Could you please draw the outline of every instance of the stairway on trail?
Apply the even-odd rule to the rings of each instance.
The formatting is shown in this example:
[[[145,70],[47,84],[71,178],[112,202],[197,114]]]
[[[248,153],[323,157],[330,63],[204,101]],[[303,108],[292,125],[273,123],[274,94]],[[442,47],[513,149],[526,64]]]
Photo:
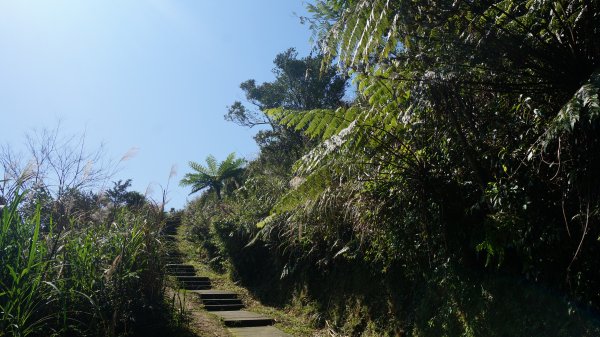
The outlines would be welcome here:
[[[169,243],[169,249],[166,254],[165,259],[167,263],[165,266],[167,274],[173,276],[177,281],[178,287],[196,295],[200,300],[204,309],[219,317],[221,321],[234,336],[247,337],[256,337],[260,336],[269,337],[291,337],[291,335],[285,333],[273,326],[274,322],[272,318],[261,315],[250,311],[244,310],[245,306],[237,293],[229,291],[214,289],[210,278],[197,275],[194,266],[187,264],[183,264],[183,255],[176,249],[176,225],[168,223],[163,232],[165,240]]]

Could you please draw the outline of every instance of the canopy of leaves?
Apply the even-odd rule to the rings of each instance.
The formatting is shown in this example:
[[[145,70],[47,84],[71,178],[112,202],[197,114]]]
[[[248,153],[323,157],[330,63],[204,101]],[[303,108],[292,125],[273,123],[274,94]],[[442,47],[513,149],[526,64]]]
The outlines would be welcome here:
[[[413,285],[432,284],[444,295],[458,278],[456,270],[472,270],[475,275],[493,275],[497,272],[557,290],[600,309],[599,261],[595,258],[600,250],[600,131],[600,1],[450,1],[318,0],[309,5],[311,16],[303,19],[312,26],[320,50],[321,74],[329,74],[335,62],[340,78],[351,77],[358,91],[353,102],[316,105],[320,98],[301,100],[278,81],[261,85],[249,80],[242,85],[249,101],[261,111],[253,115],[241,103],[232,105],[228,119],[249,126],[267,122],[273,129],[257,136],[263,154],[272,151],[272,158],[285,155],[285,148],[269,148],[269,141],[279,145],[280,130],[305,137],[312,145],[303,147],[294,165],[280,165],[294,175],[286,188],[261,189],[250,184],[236,205],[254,205],[248,200],[270,200],[252,213],[246,209],[218,220],[228,231],[238,223],[240,231],[250,232],[252,245],[265,244],[282,277],[317,267],[330,273],[335,265],[364,263],[384,275],[402,275],[400,279]],[[459,312],[459,316],[427,319],[425,325],[408,327],[417,335],[503,335],[485,325],[473,330],[484,311],[463,316],[458,297],[449,299],[447,312]],[[249,174],[247,181],[261,181],[253,174]],[[261,229],[248,230],[252,221]]]
[[[234,102],[228,109],[225,119],[246,127],[253,127],[259,125],[264,125],[268,127],[259,131],[255,137],[256,142],[261,150],[260,160],[267,165],[272,162],[271,169],[278,170],[279,163],[283,163],[286,170],[302,155],[306,148],[313,145],[301,133],[275,122],[268,111],[274,108],[283,108],[297,110],[322,109],[329,109],[336,108],[342,104],[346,86],[346,76],[341,76],[335,67],[328,67],[321,71],[323,56],[311,56],[299,58],[295,49],[290,49],[275,56],[273,73],[275,77],[275,81],[258,84],[253,78],[244,82],[239,87],[244,91],[247,101],[252,107],[248,107],[241,102]]]
[[[322,69],[327,69],[331,60],[342,70],[353,77],[359,93],[351,108],[303,111],[286,107],[270,110],[272,119],[323,141],[294,166],[304,182],[282,199],[274,211],[292,211],[291,224],[306,230],[316,224],[338,228],[326,217],[328,200],[337,191],[354,191],[346,200],[355,206],[356,190],[344,187],[360,182],[359,195],[387,205],[381,208],[365,209],[362,217],[336,219],[350,222],[359,237],[368,232],[380,258],[409,259],[410,240],[401,244],[408,233],[416,231],[428,250],[414,253],[431,263],[478,261],[483,254],[486,265],[493,262],[510,270],[519,265],[526,278],[570,279],[577,268],[588,284],[600,284],[592,256],[600,247],[585,237],[599,237],[600,180],[595,172],[600,172],[599,111],[600,32],[599,1],[495,1],[488,2],[454,1],[323,0],[308,6],[313,15],[305,20],[311,24],[324,57]],[[380,231],[392,250],[378,244],[371,231]],[[582,286],[575,291],[600,303],[600,298]],[[390,218],[389,211],[402,204],[403,216]],[[406,229],[392,242],[390,236],[398,227]]]

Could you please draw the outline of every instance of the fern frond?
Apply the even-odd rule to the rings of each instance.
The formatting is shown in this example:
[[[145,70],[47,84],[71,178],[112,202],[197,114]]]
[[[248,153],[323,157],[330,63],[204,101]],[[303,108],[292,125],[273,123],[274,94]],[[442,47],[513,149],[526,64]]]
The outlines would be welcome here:
[[[211,174],[210,173],[209,169],[198,163],[193,161],[190,161],[189,164],[190,167],[194,170],[200,173],[209,174]]]
[[[325,141],[348,126],[353,120],[346,118],[356,116],[356,112],[348,112],[347,110],[355,108],[339,108],[335,110],[329,109],[318,109],[306,111],[289,110],[281,109],[271,109],[266,112],[272,119],[278,123],[302,132],[310,138],[318,138]]]
[[[323,65],[328,64],[336,58],[341,68],[348,67],[355,67],[359,65],[369,65],[373,60],[378,61],[388,56],[389,52],[395,49],[398,43],[398,33],[397,24],[398,15],[394,15],[390,9],[390,0],[363,0],[344,9],[338,8],[328,8],[324,10],[325,4],[313,10],[323,13],[334,12],[342,13],[335,22],[327,29],[327,33],[321,37],[320,47],[326,56]],[[385,35],[385,39],[380,38]]]
[[[600,115],[600,70],[598,70],[590,76],[589,80],[578,89],[571,98],[561,109],[551,122],[545,134],[545,138],[542,143],[545,148],[549,143],[557,138],[559,134],[572,132],[578,123],[591,123],[597,120]]]
[[[285,194],[282,198],[281,197],[273,208],[273,213],[282,213],[292,211],[307,201],[312,200],[326,189],[330,185],[331,175],[326,168],[322,167],[306,178],[299,186]]]
[[[218,172],[218,166],[216,158],[212,155],[208,155],[210,156],[207,156],[206,161],[208,169],[209,172],[213,173],[213,174]]]

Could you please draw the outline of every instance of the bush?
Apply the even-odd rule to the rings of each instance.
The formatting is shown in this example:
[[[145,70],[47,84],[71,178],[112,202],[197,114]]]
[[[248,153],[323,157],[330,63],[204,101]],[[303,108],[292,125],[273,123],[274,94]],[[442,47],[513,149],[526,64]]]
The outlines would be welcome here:
[[[158,309],[163,300],[163,275],[159,261],[158,225],[152,225],[137,214],[123,213],[111,224],[95,223],[82,227],[74,226],[57,230],[51,224],[45,229],[41,223],[42,216],[39,206],[33,217],[23,217],[18,209],[23,196],[19,196],[4,209],[0,222],[0,328],[0,336],[110,336],[127,335],[142,329],[144,324],[150,323],[154,308]]]

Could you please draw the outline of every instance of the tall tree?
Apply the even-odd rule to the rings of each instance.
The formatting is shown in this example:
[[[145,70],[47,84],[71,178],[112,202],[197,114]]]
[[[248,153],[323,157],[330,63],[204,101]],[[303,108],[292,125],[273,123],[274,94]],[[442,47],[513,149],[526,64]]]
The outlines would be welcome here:
[[[107,190],[106,194],[112,203],[114,207],[126,206],[132,208],[141,206],[147,201],[144,195],[136,191],[127,191],[131,186],[131,179],[124,180],[126,181],[118,180],[117,182],[113,182],[113,187]]]
[[[180,181],[180,186],[191,186],[192,190],[190,194],[192,194],[207,188],[215,193],[218,200],[222,200],[222,190],[226,183],[231,182],[237,183],[236,181],[240,176],[243,171],[245,160],[241,158],[235,158],[235,153],[231,153],[224,161],[218,163],[214,156],[210,155],[206,158],[206,166],[190,160],[189,165],[195,172],[185,174],[184,178]]]
[[[279,108],[294,110],[306,110],[328,108],[336,108],[343,104],[343,98],[346,86],[346,77],[338,72],[334,67],[328,66],[321,71],[323,56],[310,56],[299,58],[295,49],[290,49],[275,56],[273,73],[275,77],[275,81],[258,84],[253,78],[244,82],[239,86],[245,93],[247,101],[251,104],[250,108],[237,100],[229,107],[224,119],[245,127],[268,126],[256,134],[255,139],[261,150],[261,156],[259,160],[276,163],[287,170],[304,152],[307,145],[307,138],[293,129],[277,123],[267,113],[268,109]]]

